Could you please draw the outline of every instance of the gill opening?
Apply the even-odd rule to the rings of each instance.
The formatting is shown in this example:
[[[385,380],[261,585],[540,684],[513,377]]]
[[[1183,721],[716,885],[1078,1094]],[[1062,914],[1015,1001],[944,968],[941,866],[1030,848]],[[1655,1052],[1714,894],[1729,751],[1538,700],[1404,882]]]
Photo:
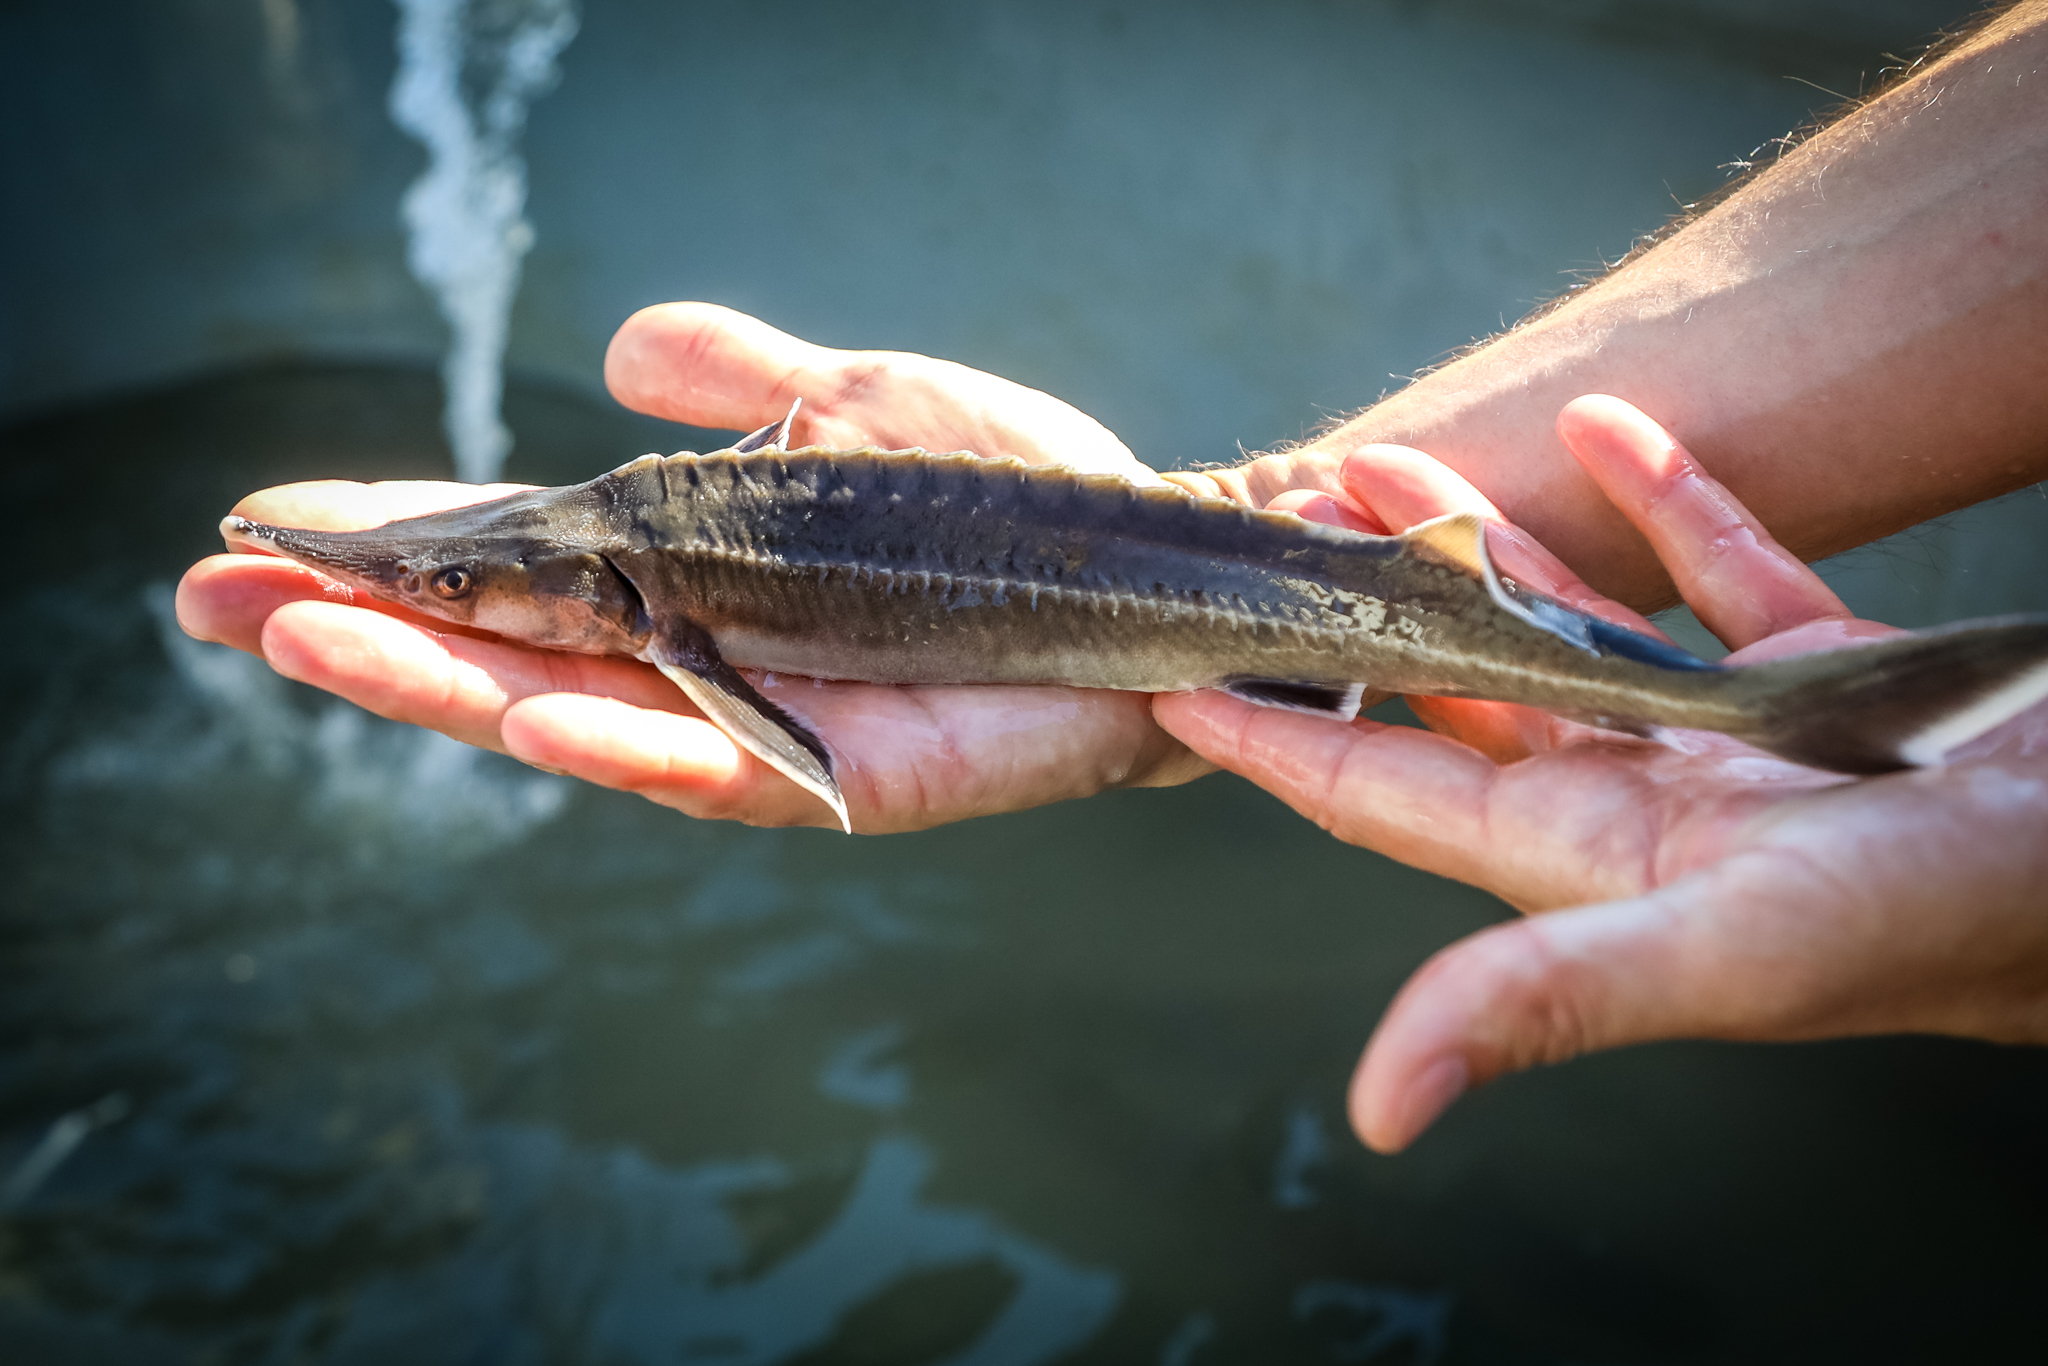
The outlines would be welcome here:
[[[599,554],[598,558],[614,576],[623,592],[626,600],[633,605],[634,619],[630,634],[637,643],[652,635],[654,624],[648,611],[645,599],[631,579],[608,555]]]

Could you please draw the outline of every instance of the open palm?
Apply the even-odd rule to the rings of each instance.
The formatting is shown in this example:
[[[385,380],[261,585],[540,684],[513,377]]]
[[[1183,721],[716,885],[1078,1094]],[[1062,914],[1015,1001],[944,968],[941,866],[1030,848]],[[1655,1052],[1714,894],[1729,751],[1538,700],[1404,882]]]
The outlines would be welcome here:
[[[836,825],[829,808],[742,750],[696,712],[655,668],[630,660],[548,652],[419,618],[391,605],[356,596],[312,571],[277,557],[216,555],[189,570],[177,595],[180,620],[191,634],[263,655],[279,672],[350,699],[372,711],[607,786],[631,790],[694,815],[769,824]],[[1158,480],[1103,426],[1052,397],[959,365],[903,353],[838,351],[805,343],[737,312],[699,303],[645,309],[622,326],[607,355],[607,382],[620,400],[644,413],[705,426],[746,429],[779,419],[799,397],[804,399],[796,436],[803,444],[964,449]],[[1109,786],[1182,782],[1208,769],[1155,725],[1144,695],[1064,688],[903,688],[764,679],[763,691],[832,741],[854,826],[865,833],[911,829],[1088,794]],[[273,524],[343,531],[503,495],[515,486],[318,482],[266,490],[242,501],[236,513]]]
[[[1941,768],[1854,782],[1793,765],[1722,737],[1684,733],[1669,743],[1635,740],[1506,705],[1416,698],[1414,708],[1439,734],[1367,722],[1344,726],[1203,694],[1160,696],[1154,712],[1199,753],[1262,784],[1341,838],[1491,890],[1532,915],[1456,943],[1422,968],[1392,1005],[1353,1081],[1353,1121],[1366,1141],[1387,1151],[1406,1145],[1465,1089],[1506,1071],[1623,1043],[1674,1037],[1783,1039],[1908,1030],[2048,1042],[2048,727],[2035,712],[1984,738]],[[1656,550],[1689,604],[1743,663],[1891,634],[1892,628],[1858,620],[1652,421],[1617,399],[1579,399],[1559,417],[1565,443]],[[1641,617],[1593,593],[1448,469],[1406,448],[1373,447],[1347,460],[1339,494],[1283,493],[1272,505],[1366,530],[1397,529],[1449,511],[1476,511],[1495,520],[1489,543],[1504,573],[1578,607],[1647,631]]]

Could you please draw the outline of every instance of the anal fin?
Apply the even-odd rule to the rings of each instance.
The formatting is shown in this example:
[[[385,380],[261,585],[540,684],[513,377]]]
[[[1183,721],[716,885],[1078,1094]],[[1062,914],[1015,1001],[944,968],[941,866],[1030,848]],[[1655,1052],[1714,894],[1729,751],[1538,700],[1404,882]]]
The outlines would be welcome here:
[[[716,725],[740,746],[829,805],[846,833],[852,833],[847,805],[833,774],[832,755],[822,740],[794,717],[764,697],[721,656],[713,639],[698,627],[687,625],[658,632],[647,656]]]
[[[1219,690],[1248,703],[1310,714],[1347,722],[1354,720],[1360,711],[1365,688],[1363,683],[1341,684],[1324,684],[1275,679],[1239,677],[1218,684]]]

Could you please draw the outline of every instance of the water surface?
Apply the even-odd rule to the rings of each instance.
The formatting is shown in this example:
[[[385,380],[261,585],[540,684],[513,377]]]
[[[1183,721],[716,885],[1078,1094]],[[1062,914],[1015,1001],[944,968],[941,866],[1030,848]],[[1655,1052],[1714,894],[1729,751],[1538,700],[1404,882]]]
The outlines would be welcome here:
[[[1340,845],[1228,777],[882,840],[701,824],[370,717],[172,628],[169,588],[241,491],[288,477],[415,474],[440,468],[437,383],[427,370],[328,368],[242,372],[17,425],[3,439],[16,491],[17,562],[5,593],[4,993],[0,993],[0,1173],[17,1172],[67,1115],[121,1098],[0,1221],[0,1338],[19,1361],[768,1363],[1997,1361],[2039,1345],[2048,1054],[1923,1040],[1776,1048],[1669,1046],[1628,1050],[1510,1080],[1466,1101],[1408,1156],[1371,1157],[1343,1130],[1341,1092],[1357,1050],[1397,984],[1435,948],[1506,913],[1494,900]],[[515,383],[513,477],[559,483],[697,436]]]

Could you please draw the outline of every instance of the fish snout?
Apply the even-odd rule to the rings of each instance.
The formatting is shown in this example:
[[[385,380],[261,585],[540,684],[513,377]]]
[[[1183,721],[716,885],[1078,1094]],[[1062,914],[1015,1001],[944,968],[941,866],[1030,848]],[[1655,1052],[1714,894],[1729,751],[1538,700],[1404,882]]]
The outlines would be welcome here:
[[[268,552],[272,549],[276,528],[236,515],[229,515],[221,521],[219,529],[224,542],[232,549],[245,548]]]
[[[219,524],[223,539],[231,549],[282,556],[342,580],[372,589],[401,587],[409,576],[417,578],[401,547],[388,544],[378,537],[359,532],[325,532],[263,524],[232,514]]]

